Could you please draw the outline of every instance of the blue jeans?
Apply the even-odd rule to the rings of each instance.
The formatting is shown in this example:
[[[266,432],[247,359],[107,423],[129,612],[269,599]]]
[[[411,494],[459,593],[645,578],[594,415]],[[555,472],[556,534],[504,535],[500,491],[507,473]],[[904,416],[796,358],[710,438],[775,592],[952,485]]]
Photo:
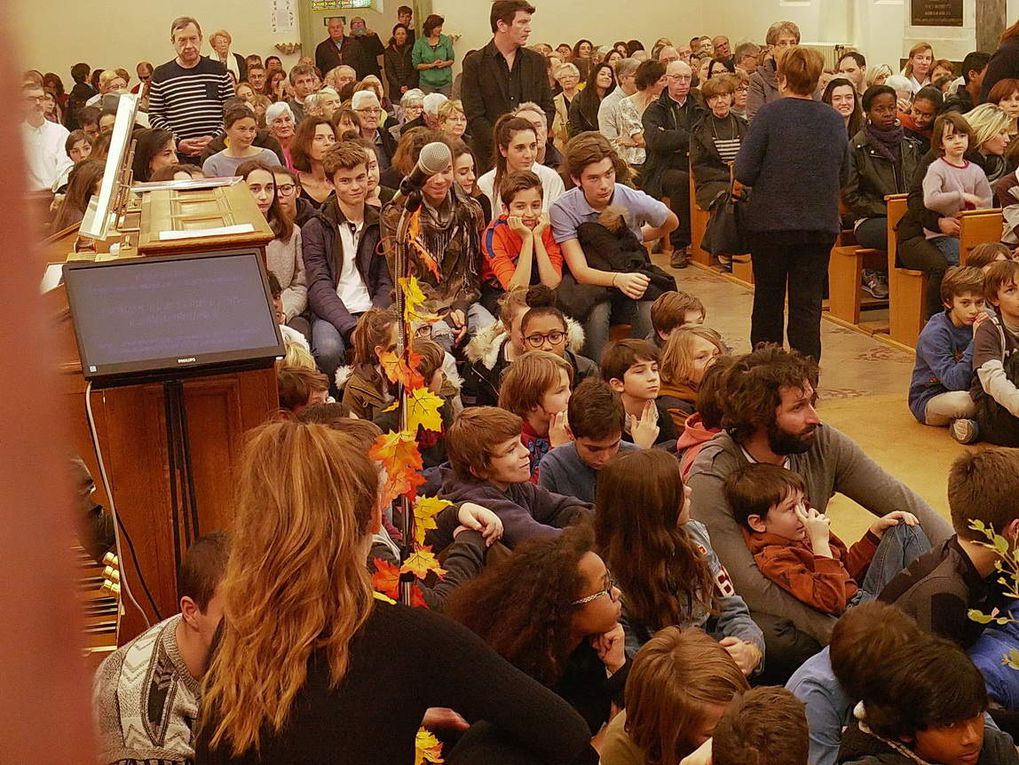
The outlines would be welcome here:
[[[887,231],[887,218],[883,217],[867,218],[857,226],[855,230],[856,241],[861,247],[887,251],[888,246]]]
[[[347,346],[343,337],[337,328],[329,322],[316,316],[313,320],[311,330],[311,349],[317,365],[322,372],[329,378],[330,386],[335,386],[335,372],[344,363]]]
[[[951,236],[940,236],[929,240],[944,256],[950,266],[955,266],[959,265],[960,259],[960,241],[959,237]]]
[[[892,579],[918,557],[931,550],[931,544],[925,533],[919,525],[910,527],[901,522],[897,525],[887,530],[882,539],[861,583],[861,588],[850,602],[850,606],[869,600],[875,599]]]
[[[611,325],[631,324],[630,337],[644,339],[652,332],[650,313],[652,301],[643,300],[639,301],[632,300],[613,288],[611,299],[597,304],[590,312],[584,324],[585,336],[584,355],[599,364],[602,352],[609,339]]]
[[[479,302],[469,305],[466,316],[469,337],[473,337],[481,330],[495,323],[497,319]],[[451,325],[446,321],[440,320],[432,323],[432,339],[437,343],[448,353],[452,353],[452,344],[453,334]]]

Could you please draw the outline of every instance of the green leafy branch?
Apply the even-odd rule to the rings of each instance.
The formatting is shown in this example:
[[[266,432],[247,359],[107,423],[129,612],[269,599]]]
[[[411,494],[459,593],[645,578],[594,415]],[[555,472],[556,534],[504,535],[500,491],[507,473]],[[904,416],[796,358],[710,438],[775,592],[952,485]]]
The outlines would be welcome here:
[[[1016,538],[1009,539],[999,534],[990,526],[979,520],[972,520],[969,527],[982,534],[986,540],[977,543],[995,552],[998,556],[995,562],[995,570],[998,574],[997,583],[1001,585],[1006,596],[1013,599],[1019,599],[1019,551]],[[1007,615],[987,614],[975,609],[970,609],[967,617],[980,624],[1002,626],[1018,621]],[[1019,649],[1010,649],[1007,655],[1002,658],[1002,663],[1019,671]]]

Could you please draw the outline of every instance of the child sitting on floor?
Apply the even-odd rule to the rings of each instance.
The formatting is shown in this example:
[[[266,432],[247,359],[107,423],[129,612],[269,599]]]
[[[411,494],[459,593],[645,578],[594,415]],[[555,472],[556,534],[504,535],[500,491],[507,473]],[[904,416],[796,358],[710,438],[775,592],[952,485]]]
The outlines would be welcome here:
[[[670,291],[662,294],[654,301],[651,307],[652,334],[646,339],[661,349],[675,328],[686,325],[699,325],[705,323],[706,313],[702,302],[695,296],[683,291]]]
[[[683,432],[677,442],[677,453],[680,457],[681,473],[684,480],[688,478],[694,461],[703,446],[721,431],[723,411],[722,404],[723,388],[721,384],[724,372],[734,361],[733,356],[720,356],[706,371],[698,389],[696,411],[686,420]]]
[[[326,403],[329,393],[329,382],[325,375],[315,370],[302,367],[292,367],[284,364],[279,367],[277,374],[278,391],[280,408],[296,415],[307,406]]]
[[[682,432],[687,419],[695,410],[697,392],[706,371],[718,358],[726,353],[727,349],[720,335],[710,328],[695,325],[676,328],[666,342],[660,358],[661,387],[656,402],[660,410],[664,408],[674,422],[677,432]]]
[[[756,687],[737,697],[719,719],[712,736],[710,765],[808,765],[809,737],[804,705],[786,689],[773,687]]]
[[[573,378],[573,368],[564,358],[546,351],[536,350],[523,354],[507,369],[500,389],[499,404],[501,408],[522,418],[522,441],[530,454],[531,482],[537,484],[539,462],[551,450],[572,440],[565,420]]]
[[[672,418],[658,405],[657,400],[661,385],[659,369],[659,349],[645,340],[633,339],[624,339],[609,343],[602,354],[601,363],[602,378],[620,395],[627,415],[624,430],[624,440],[637,442],[633,434],[636,428],[649,430],[656,426],[659,430],[655,444],[676,440],[678,434]]]
[[[986,273],[991,264],[996,262],[1013,260],[1013,251],[1003,244],[998,242],[984,242],[972,248],[967,259],[967,266],[981,269],[982,273]]]
[[[909,408],[920,423],[933,426],[948,426],[951,436],[961,443],[970,443],[977,439],[977,425],[975,421],[975,406],[969,392],[973,375],[973,337],[979,322],[985,319],[983,289],[984,274],[980,269],[972,267],[952,267],[946,272],[941,285],[941,296],[945,311],[932,316],[920,334],[917,342],[913,375],[909,392]]]
[[[929,210],[951,217],[964,210],[991,208],[993,195],[985,172],[978,166],[964,158],[974,136],[971,127],[961,114],[950,112],[938,117],[934,124],[931,147],[939,154],[939,158],[930,164],[923,181],[924,205]],[[958,265],[960,258],[960,240],[958,235],[948,235],[925,228],[925,236],[943,254],[950,265]]]
[[[824,613],[839,615],[848,607],[875,596],[891,579],[918,555],[930,549],[929,543],[920,530],[915,516],[905,511],[896,511],[879,518],[872,524],[865,537],[849,548],[830,531],[830,519],[809,506],[805,496],[805,484],[801,476],[780,466],[764,463],[750,463],[733,472],[725,482],[725,496],[742,528],[745,540],[761,573],[804,603]],[[889,530],[897,527],[899,534],[886,534]]]
[[[493,511],[502,520],[504,527],[503,543],[511,548],[529,538],[558,535],[561,529],[590,514],[591,506],[572,497],[554,494],[531,483],[530,452],[521,440],[522,421],[520,417],[503,409],[494,407],[472,407],[460,412],[448,432],[446,443],[450,466],[438,469],[441,482],[440,497],[453,502],[474,502]]]
[[[373,420],[392,403],[395,397],[395,388],[389,380],[382,365],[382,357],[386,354],[396,354],[397,346],[398,318],[391,310],[369,309],[360,316],[351,336],[354,354],[353,367],[340,367],[337,371],[337,387],[343,390],[342,401],[357,418]]]
[[[975,373],[970,392],[976,407],[976,418],[981,438],[989,443],[1019,447],[1019,330],[1019,261],[994,262],[984,276],[984,295],[995,311],[978,326],[974,334],[973,369]]]

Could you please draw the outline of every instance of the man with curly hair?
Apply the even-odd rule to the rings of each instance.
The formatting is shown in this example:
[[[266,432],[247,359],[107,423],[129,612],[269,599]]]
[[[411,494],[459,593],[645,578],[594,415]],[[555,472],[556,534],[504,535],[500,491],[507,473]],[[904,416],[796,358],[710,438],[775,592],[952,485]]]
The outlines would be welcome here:
[[[823,514],[833,495],[840,492],[878,517],[900,509],[915,514],[933,545],[939,544],[951,534],[951,528],[921,497],[878,466],[858,445],[841,432],[822,423],[815,408],[818,367],[812,359],[771,345],[737,358],[722,379],[723,432],[704,446],[692,467],[689,483],[692,494],[692,516],[707,525],[713,546],[766,635],[769,671],[781,675],[785,664],[790,672],[827,642],[835,619],[808,607],[759,573],[723,490],[725,481],[737,468],[755,461],[780,465],[798,474],[804,481],[810,505]]]

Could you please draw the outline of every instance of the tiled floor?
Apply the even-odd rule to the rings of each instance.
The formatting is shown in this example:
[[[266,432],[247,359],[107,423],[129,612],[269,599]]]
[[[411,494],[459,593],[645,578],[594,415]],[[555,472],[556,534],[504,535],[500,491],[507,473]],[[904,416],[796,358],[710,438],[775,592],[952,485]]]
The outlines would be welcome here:
[[[823,360],[821,366],[818,410],[824,421],[850,435],[878,464],[911,487],[944,516],[948,516],[946,492],[948,466],[964,448],[952,441],[945,430],[920,426],[909,412],[906,399],[913,363],[913,354],[875,338],[822,319]],[[729,280],[712,271],[693,265],[675,272],[679,287],[700,297],[707,311],[706,324],[720,332],[738,354],[749,350],[750,317],[753,298],[752,289]],[[854,542],[869,526],[870,516],[845,497],[840,497],[830,505],[834,528],[840,536]],[[667,268],[667,259],[656,255],[655,261]]]

